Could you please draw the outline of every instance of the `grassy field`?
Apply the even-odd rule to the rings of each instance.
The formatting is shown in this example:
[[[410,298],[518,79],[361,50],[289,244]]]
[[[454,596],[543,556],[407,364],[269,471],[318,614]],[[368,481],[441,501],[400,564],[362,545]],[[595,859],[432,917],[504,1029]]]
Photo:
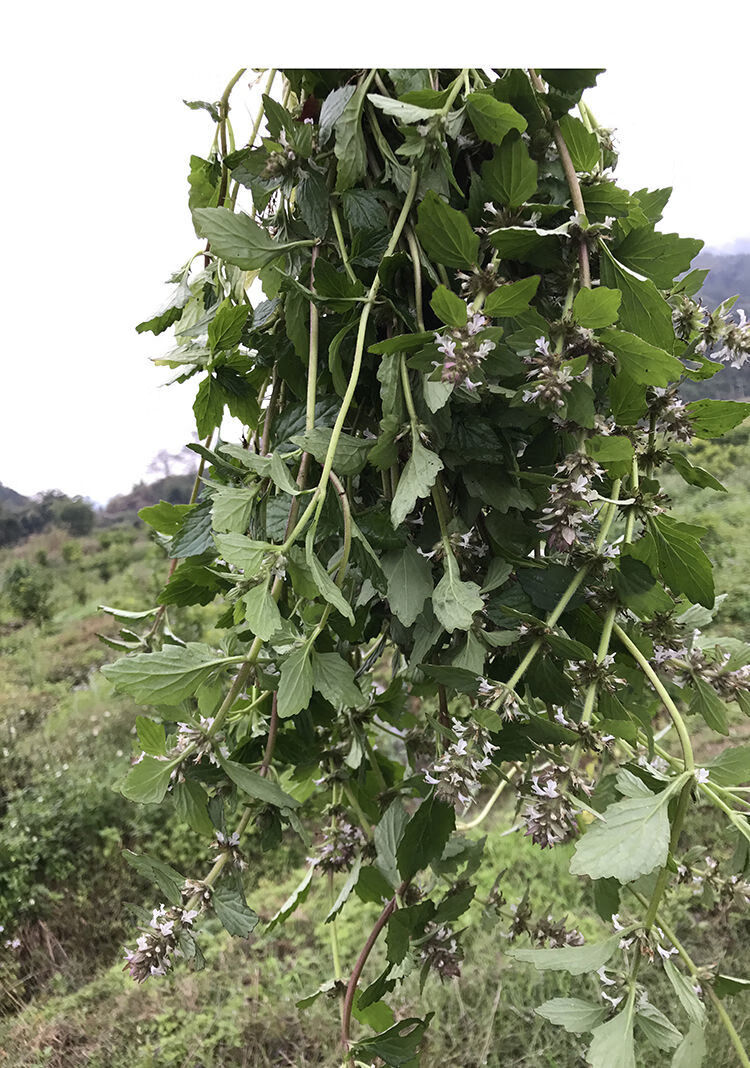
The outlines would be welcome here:
[[[319,922],[329,905],[329,889],[322,877],[289,924],[266,937],[261,924],[249,940],[231,940],[210,920],[203,941],[208,967],[198,974],[183,967],[167,979],[136,985],[122,971],[122,945],[134,936],[134,905],[155,905],[154,891],[123,862],[122,848],[153,853],[193,876],[196,856],[210,863],[207,845],[172,816],[130,804],[116,791],[133,753],[136,706],[113,693],[96,668],[115,655],[97,640],[97,632],[115,633],[111,620],[96,611],[100,602],[134,609],[149,606],[166,571],[162,552],[139,530],[123,526],[74,540],[54,529],[0,554],[0,577],[23,559],[47,588],[50,619],[39,628],[0,599],[0,925],[0,1065],[111,1068],[337,1065],[338,1006],[324,995],[302,1012],[295,1003],[332,975],[328,928]],[[569,846],[544,853],[514,827],[511,802],[500,804],[473,837],[488,836],[466,937],[466,955],[460,980],[427,979],[424,1008],[441,1010],[421,1062],[422,1068],[500,1066],[572,1068],[583,1063],[587,1040],[550,1026],[533,1009],[558,993],[597,998],[600,984],[589,977],[543,976],[505,956],[514,907],[531,907],[531,925],[552,917],[592,938],[603,933],[587,884],[568,875]],[[716,471],[730,489],[726,495],[668,484],[680,516],[708,527],[707,549],[718,564],[718,587],[728,593],[714,624],[718,632],[750,638],[750,506],[745,495],[745,473],[750,467],[750,434],[738,429],[726,445],[703,444],[692,460]],[[721,963],[729,974],[745,974],[750,917],[705,901],[687,885],[672,896],[670,918],[701,964]],[[300,881],[309,847],[290,838],[282,854],[262,854],[257,836],[249,834],[247,901],[267,921]],[[379,909],[373,905],[344,911],[337,924],[344,972],[350,967]],[[726,867],[732,850],[710,811],[701,809],[685,837],[685,846],[703,847]],[[179,632],[195,638],[206,632],[211,609],[180,609]],[[735,1063],[723,1032],[713,1020],[707,1037],[714,1065]],[[399,1015],[415,1014],[419,979],[413,974],[392,1000]],[[669,1008],[660,967],[643,971],[654,1004]],[[750,1031],[750,994],[728,1002],[738,1030]],[[696,734],[698,761],[709,760],[718,739],[704,728]],[[497,876],[505,903],[499,911],[489,902]],[[665,1054],[654,1050],[643,1068],[665,1064]],[[735,721],[735,737],[750,735],[748,720]],[[365,978],[377,975],[376,954]]]

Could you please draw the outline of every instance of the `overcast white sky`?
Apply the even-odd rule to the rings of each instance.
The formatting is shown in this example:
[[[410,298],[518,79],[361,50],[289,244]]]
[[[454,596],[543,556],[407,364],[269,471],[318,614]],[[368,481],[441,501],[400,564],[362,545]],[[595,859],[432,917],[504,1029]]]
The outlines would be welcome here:
[[[185,109],[181,98],[214,100],[240,66],[528,66],[602,66],[608,69],[587,99],[601,123],[616,127],[621,153],[618,175],[627,188],[675,186],[662,227],[701,237],[713,247],[750,237],[750,215],[739,206],[749,171],[747,67],[748,5],[739,3],[580,2],[563,5],[557,0],[534,4],[532,25],[522,22],[528,5],[433,3],[339,3],[223,4],[134,0],[128,4],[26,2],[3,20],[4,46],[0,74],[2,97],[3,371],[0,388],[0,481],[27,495],[52,487],[101,501],[130,488],[160,449],[178,450],[191,437],[193,385],[158,388],[166,374],[148,361],[166,348],[164,340],[134,333],[135,324],[157,312],[165,298],[164,279],[197,248],[186,204],[188,156],[207,153],[213,133],[208,116]],[[241,132],[250,126],[238,94],[233,119]]]

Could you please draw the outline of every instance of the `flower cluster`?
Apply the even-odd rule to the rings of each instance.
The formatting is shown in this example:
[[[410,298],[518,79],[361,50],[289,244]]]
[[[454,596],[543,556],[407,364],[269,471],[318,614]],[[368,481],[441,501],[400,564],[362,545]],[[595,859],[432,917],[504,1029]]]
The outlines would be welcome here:
[[[334,817],[329,828],[325,832],[315,860],[323,872],[348,871],[352,866],[356,857],[367,846],[367,840],[361,828],[350,823],[342,810],[338,809],[333,812]]]
[[[556,469],[559,479],[551,489],[547,506],[542,509],[542,518],[538,525],[547,535],[550,548],[566,552],[579,539],[582,525],[590,518],[590,503],[599,498],[593,482],[603,477],[603,469],[583,452],[575,452],[566,456]]]
[[[195,746],[193,757],[194,762],[198,763],[207,755],[209,762],[218,766],[218,759],[214,751],[216,739],[209,733],[214,723],[214,717],[201,717],[198,725],[179,722],[176,740],[173,753],[183,752],[190,746]],[[228,757],[229,752],[226,746],[219,746],[218,751],[222,757]]]
[[[444,924],[431,923],[427,925],[424,939],[420,940],[417,952],[417,963],[435,970],[443,981],[447,978],[460,978],[461,973],[460,966],[463,954],[452,928]]]
[[[513,941],[523,934],[528,934],[533,943],[541,947],[554,948],[561,948],[565,946],[581,946],[584,942],[584,937],[578,929],[566,927],[566,917],[556,921],[550,913],[538,919],[533,918],[533,911],[526,894],[518,905],[511,905],[512,920],[508,936],[509,940]]]
[[[516,694],[501,683],[494,683],[483,677],[479,677],[477,688],[477,697],[481,707],[492,707],[499,699],[498,711],[500,716],[504,721],[509,722],[529,718],[529,713],[522,706]]]
[[[688,443],[692,440],[693,434],[692,424],[685,404],[679,397],[676,384],[666,388],[651,387],[649,393],[649,410],[654,420],[654,429],[658,432],[677,441]]]
[[[683,297],[673,312],[673,322],[677,336],[686,341],[697,333],[699,339],[695,349],[702,355],[710,355],[712,359],[726,363],[735,368],[741,368],[750,357],[750,325],[743,310],[737,309],[737,321],[729,317],[729,307],[726,302],[710,313],[699,303],[687,297]]]
[[[703,858],[704,867],[700,869],[691,867],[685,863],[678,865],[678,877],[679,881],[690,886],[695,897],[699,897],[703,906],[715,912],[726,912],[738,908],[745,912],[750,906],[750,882],[738,874],[722,875],[719,870],[719,863],[709,854]]]
[[[574,377],[568,368],[563,365],[563,356],[552,351],[546,338],[540,336],[535,343],[536,347],[533,355],[524,357],[523,361],[530,369],[527,373],[527,379],[532,387],[523,391],[523,401],[527,403],[536,402],[543,408],[561,409],[566,401],[566,394],[570,392]]]
[[[231,835],[227,835],[220,831],[216,831],[216,835],[215,839],[211,844],[211,848],[227,854],[233,865],[240,870],[244,870],[248,866],[239,848],[240,837],[239,832],[235,831]]]
[[[443,334],[435,333],[436,346],[444,357],[440,367],[442,380],[453,385],[463,385],[469,388],[476,388],[477,383],[472,381],[471,377],[479,368],[487,356],[495,347],[495,342],[488,339],[480,340],[478,336],[490,321],[480,314],[476,313],[469,317],[466,326],[461,328],[453,328],[450,332]]]
[[[533,773],[530,781],[521,786],[521,792],[530,794],[532,799],[521,814],[526,827],[525,834],[544,849],[570,840],[578,835],[576,816],[580,809],[569,795],[571,791],[580,791],[588,795],[592,788],[567,766],[549,765],[539,771]]]
[[[615,655],[610,653],[604,656],[600,662],[592,659],[588,660],[572,661],[568,664],[569,671],[573,674],[576,686],[582,690],[587,689],[592,683],[596,683],[598,690],[614,694],[618,688],[626,685],[626,680],[616,675],[614,668]]]
[[[732,654],[716,648],[714,658],[708,656],[706,650],[694,646],[688,649],[683,646],[679,648],[656,648],[654,657],[676,684],[682,686],[689,684],[691,680],[700,679],[710,685],[721,698],[728,701],[735,700],[738,694],[750,692],[750,665],[744,664],[734,668]]]
[[[453,719],[451,727],[458,740],[449,746],[424,776],[426,782],[435,786],[435,794],[439,799],[455,806],[459,804],[466,805],[470,804],[473,796],[480,786],[480,777],[485,770],[490,767],[492,754],[497,748],[489,740],[484,732],[478,727]]]
[[[198,911],[174,907],[167,909],[163,904],[153,911],[152,917],[148,928],[141,928],[143,933],[138,937],[135,950],[125,949],[126,962],[124,970],[129,971],[131,977],[139,983],[152,976],[163,976],[173,966],[175,958],[182,957],[184,953],[179,944],[181,935],[190,930],[194,920],[199,915]]]

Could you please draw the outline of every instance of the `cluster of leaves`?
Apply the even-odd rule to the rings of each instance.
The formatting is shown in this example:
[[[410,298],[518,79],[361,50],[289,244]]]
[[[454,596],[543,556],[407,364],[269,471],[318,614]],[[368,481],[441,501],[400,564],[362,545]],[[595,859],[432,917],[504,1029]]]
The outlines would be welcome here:
[[[456,830],[456,814],[480,783],[493,784],[520,767],[520,797],[532,797],[528,829],[543,846],[581,834],[570,871],[593,881],[603,920],[630,906],[619,887],[634,889],[632,920],[598,944],[512,951],[516,959],[581,975],[619,960],[623,997],[596,1004],[567,999],[539,1009],[552,1023],[593,1035],[588,1061],[599,1068],[634,1064],[634,1030],[683,1066],[700,1064],[705,1009],[689,978],[669,960],[664,966],[690,1026],[685,1036],[647,998],[638,965],[656,956],[658,907],[678,855],[680,827],[694,795],[725,810],[737,841],[737,870],[747,867],[750,830],[734,787],[750,778],[747,749],[729,749],[713,768],[695,770],[685,712],[728,734],[727,701],[749,712],[747,650],[737,642],[705,643],[699,634],[716,601],[700,527],[670,518],[657,473],[666,465],[692,485],[720,491],[722,485],[675,446],[693,436],[714,439],[746,418],[747,403],[678,400],[678,383],[715,374],[697,295],[706,272],[688,270],[702,243],[656,230],[670,190],[629,192],[615,183],[613,143],[580,98],[600,72],[588,70],[285,70],[283,100],[264,95],[265,137],[232,149],[227,96],[206,108],[218,126],[212,155],[190,160],[190,206],[197,235],[208,242],[200,271],[192,259],[176,275],[168,306],[138,330],[175,330],[176,347],[158,362],[176,370],[175,382],[194,381],[201,494],[189,505],[162,504],[141,510],[175,564],[156,607],[121,613],[123,658],[104,670],[116,687],[156,712],[137,723],[143,753],[122,788],[135,801],[156,805],[170,791],[189,826],[217,840],[220,854],[205,879],[188,879],[156,860],[138,859],[173,907],[212,908],[231,933],[246,936],[259,920],[242,895],[240,834],[252,818],[267,849],[316,820],[323,837],[302,884],[268,926],[273,930],[295,911],[320,871],[342,879],[326,923],[354,900],[384,904],[371,941],[386,930],[387,967],[367,988],[357,985],[371,943],[346,985],[338,974],[322,988],[345,991],[342,1036],[349,1055],[404,1066],[415,1058],[430,1017],[396,1022],[384,999],[414,968],[455,976],[461,952],[453,926],[470,907],[482,845]],[[167,626],[168,607],[219,602],[220,647],[184,641]],[[677,728],[682,752],[657,768],[654,720],[666,710]],[[228,410],[245,428],[240,444],[214,438]],[[350,1015],[378,1032],[350,1045]],[[266,298],[252,307],[247,289],[258,280]],[[726,992],[714,975],[703,978],[713,999]],[[182,951],[195,962],[200,952],[191,934]],[[236,838],[226,822],[243,805]]]

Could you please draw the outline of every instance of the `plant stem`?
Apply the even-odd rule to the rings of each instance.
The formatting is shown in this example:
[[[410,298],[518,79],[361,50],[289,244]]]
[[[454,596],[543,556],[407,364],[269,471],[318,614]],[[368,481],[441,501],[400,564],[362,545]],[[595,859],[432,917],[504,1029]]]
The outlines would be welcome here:
[[[336,204],[331,201],[330,206],[331,215],[342,261],[347,274],[351,281],[356,283],[358,279],[351,265],[344,240],[341,223]]]
[[[405,231],[413,267],[415,302],[415,306],[417,325],[420,332],[424,332],[425,328],[422,304],[423,300],[422,291],[422,279],[420,255],[416,237],[411,226],[408,226]]]
[[[517,763],[510,770],[506,779],[502,779],[486,804],[479,814],[473,819],[467,822],[458,822],[456,826],[456,830],[463,831],[474,829],[482,823],[490,813],[507,786],[512,783],[512,777],[519,771]]]
[[[314,430],[317,386],[319,335],[319,312],[313,300],[309,303],[310,312],[309,335],[309,352],[307,374],[306,412],[306,433]],[[311,251],[310,282],[310,289],[314,293],[314,272],[318,251],[316,246]]]

